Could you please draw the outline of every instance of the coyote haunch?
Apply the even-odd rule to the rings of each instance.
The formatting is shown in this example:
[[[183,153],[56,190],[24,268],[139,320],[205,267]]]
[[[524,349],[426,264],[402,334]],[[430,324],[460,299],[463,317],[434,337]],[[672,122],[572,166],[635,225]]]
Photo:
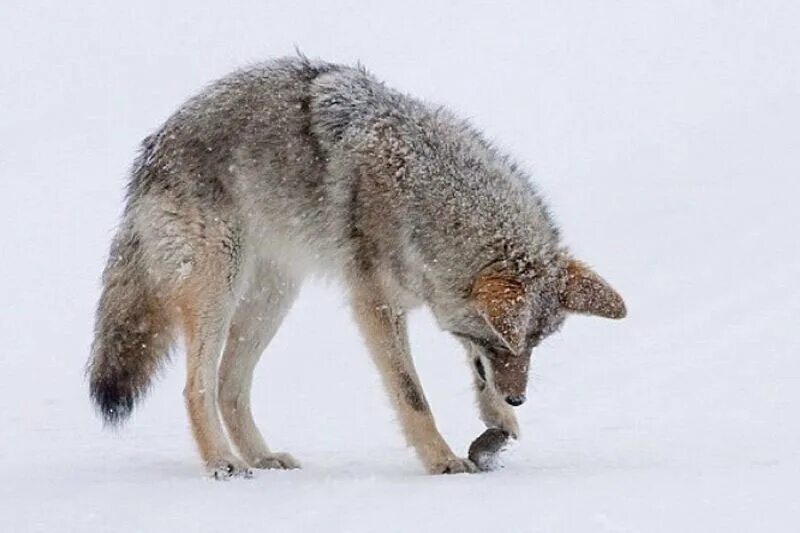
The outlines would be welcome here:
[[[518,427],[512,407],[524,402],[531,351],[543,338],[558,329],[569,311],[620,319],[626,314],[623,300],[605,281],[569,254],[559,241],[558,231],[527,175],[464,120],[384,86],[364,70],[297,57],[271,61],[226,76],[184,104],[157,132],[146,138],[132,170],[124,214],[104,273],[89,369],[91,394],[107,423],[122,423],[145,392],[175,339],[184,338],[188,362],[185,398],[195,439],[208,471],[217,478],[250,474],[250,468],[293,468],[299,465],[289,454],[270,451],[254,422],[248,400],[254,367],[281,323],[306,276],[320,272],[340,278],[348,290],[354,315],[399,416],[406,438],[430,473],[475,472],[473,462],[455,455],[437,430],[409,352],[404,312],[420,304],[428,305],[441,328],[457,337],[465,348],[472,368],[481,416],[487,425],[517,435]]]

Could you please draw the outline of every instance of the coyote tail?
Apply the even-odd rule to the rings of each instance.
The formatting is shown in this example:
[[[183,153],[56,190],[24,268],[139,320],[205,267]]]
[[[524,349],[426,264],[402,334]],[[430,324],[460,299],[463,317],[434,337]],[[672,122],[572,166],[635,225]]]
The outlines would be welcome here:
[[[90,385],[90,395],[107,425],[119,425],[128,418],[135,404],[146,392],[152,379],[166,357],[172,343],[171,330],[165,308],[155,293],[143,262],[139,238],[131,228],[123,226],[115,238],[107,265],[103,274],[103,287],[96,314],[94,337],[87,369]]]

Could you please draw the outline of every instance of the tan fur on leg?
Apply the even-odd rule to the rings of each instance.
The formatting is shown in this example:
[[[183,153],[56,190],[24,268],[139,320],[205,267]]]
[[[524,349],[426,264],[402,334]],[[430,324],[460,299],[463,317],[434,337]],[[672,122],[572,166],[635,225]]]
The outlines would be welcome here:
[[[213,310],[199,304],[198,300],[191,301],[184,298],[184,305],[180,308],[185,327],[187,360],[187,378],[184,394],[193,434],[201,456],[210,475],[218,479],[225,479],[231,476],[240,475],[248,476],[252,474],[245,464],[232,454],[220,422],[217,406],[217,365],[228,324],[223,312]]]
[[[519,427],[515,413],[512,407],[503,400],[485,380],[485,376],[480,376],[473,368],[473,382],[481,420],[485,423],[488,428],[497,428],[505,430],[515,438],[519,438]],[[475,347],[465,343],[470,364],[473,365],[480,359]]]
[[[483,420],[488,428],[498,428],[506,431],[515,438],[519,438],[519,427],[516,416],[512,408],[488,386],[484,386],[482,390],[477,384],[476,386],[476,394],[481,420]]]
[[[352,286],[352,303],[356,319],[398,415],[407,441],[415,450],[430,474],[472,472],[477,470],[469,460],[459,458],[454,454],[437,429],[417,376],[410,354],[408,345],[405,316],[399,309],[395,308],[383,297],[380,287],[375,283],[366,283],[362,280]]]

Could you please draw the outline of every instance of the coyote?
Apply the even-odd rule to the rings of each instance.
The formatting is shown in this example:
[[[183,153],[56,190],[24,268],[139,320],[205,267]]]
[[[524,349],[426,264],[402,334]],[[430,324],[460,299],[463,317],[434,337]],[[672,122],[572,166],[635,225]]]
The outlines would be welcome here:
[[[512,407],[524,403],[531,349],[560,327],[569,312],[621,319],[626,313],[622,298],[584,263],[574,260],[560,242],[558,229],[525,172],[464,119],[385,86],[365,70],[298,57],[272,60],[225,76],[186,102],[156,132],[145,139],[132,168],[125,207],[104,272],[88,371],[91,395],[107,425],[125,421],[178,338],[183,341],[188,360],[184,395],[193,434],[208,473],[217,479],[252,475],[251,468],[295,468],[300,465],[290,454],[271,451],[254,422],[249,399],[254,367],[287,313],[304,277],[319,273],[341,280],[349,295],[354,316],[391,399],[406,438],[430,474],[475,472],[475,463],[455,455],[437,429],[409,352],[405,312],[425,303],[441,328],[463,344],[472,370],[480,416],[487,426],[519,434]]]

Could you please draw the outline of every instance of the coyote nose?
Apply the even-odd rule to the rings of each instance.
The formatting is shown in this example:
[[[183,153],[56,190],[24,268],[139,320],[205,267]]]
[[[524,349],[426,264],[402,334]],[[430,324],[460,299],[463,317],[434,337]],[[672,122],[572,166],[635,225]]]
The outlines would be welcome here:
[[[523,394],[519,395],[511,395],[506,397],[505,401],[509,404],[516,407],[522,405],[526,400],[526,396]]]

